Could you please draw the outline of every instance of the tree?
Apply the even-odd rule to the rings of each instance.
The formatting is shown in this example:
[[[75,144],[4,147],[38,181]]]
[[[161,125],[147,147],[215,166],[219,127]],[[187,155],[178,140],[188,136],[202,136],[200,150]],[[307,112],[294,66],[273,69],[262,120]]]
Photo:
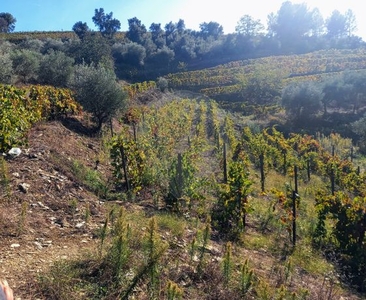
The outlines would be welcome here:
[[[12,53],[11,56],[13,64],[13,69],[15,74],[21,77],[23,82],[26,83],[31,81],[35,79],[37,75],[40,63],[41,54],[37,52],[31,50],[25,49],[21,49],[23,50],[18,50]]]
[[[196,39],[191,35],[187,34],[183,34],[182,36],[179,35],[180,38],[174,43],[174,51],[177,59],[179,60],[183,60],[183,61],[191,59],[196,58]]]
[[[180,20],[176,23],[176,27],[179,34],[183,34],[186,29],[186,27],[185,23],[183,19],[178,19]]]
[[[219,23],[210,21],[212,22],[206,23],[207,22],[202,23],[199,25],[200,29],[200,35],[205,39],[211,37],[215,39],[216,39],[223,35],[223,28]]]
[[[10,84],[9,83],[11,82],[12,72],[13,74],[12,61],[9,53],[0,54],[0,83]]]
[[[36,39],[28,37],[27,37],[19,44],[19,48],[21,49],[25,49],[30,50],[36,52],[41,52],[42,49],[44,45],[44,41],[40,40],[41,39]]]
[[[241,76],[239,79],[241,86],[241,92],[243,96],[244,100],[260,106],[271,105],[275,104],[277,98],[281,96],[282,84],[283,79],[286,77],[286,74],[280,70],[269,70],[267,68],[260,66],[256,66],[253,72],[253,75],[249,76],[246,74]]]
[[[175,55],[174,51],[170,49],[166,46],[162,47],[164,48],[159,49],[149,57],[148,62],[151,63],[155,64],[157,68],[165,68],[169,67],[170,62],[172,62],[175,56]]]
[[[289,85],[283,90],[282,97],[282,105],[285,107],[287,114],[292,116],[292,119],[298,119],[311,116],[318,112],[321,106],[320,103],[322,95],[322,92],[318,85],[310,81],[295,83]]]
[[[121,24],[119,20],[113,18],[113,14],[111,11],[109,14],[105,14],[103,8],[98,9],[95,9],[95,14],[92,18],[92,19],[94,23],[99,29],[103,36],[109,37],[113,37],[114,34],[121,28]]]
[[[72,29],[78,37],[82,40],[84,38],[88,31],[90,31],[89,27],[88,27],[87,23],[80,21],[73,25]]]
[[[347,92],[345,99],[339,103],[341,104],[345,103],[347,105],[341,106],[343,107],[347,106],[351,108],[353,113],[358,113],[359,109],[365,106],[366,102],[366,88],[365,77],[366,73],[364,70],[360,71],[347,71],[343,73],[344,88]]]
[[[334,10],[331,15],[326,21],[326,23],[327,33],[329,37],[340,38],[345,37],[347,34],[346,17],[339,12],[338,10]]]
[[[142,24],[140,20],[135,17],[134,18],[128,19],[129,29],[127,33],[126,32],[126,37],[132,42],[137,43],[141,45],[143,44],[146,37],[147,30],[146,29],[145,25]]]
[[[68,45],[68,42],[65,42],[65,43],[61,40],[60,39],[46,38],[41,49],[41,53],[44,54],[48,53],[51,51],[58,51],[65,52]]]
[[[161,48],[165,46],[166,45],[165,36],[164,30],[161,28],[161,24],[159,23],[152,23],[150,27],[149,27],[151,34],[152,41],[154,42],[157,47],[157,48]]]
[[[323,115],[326,115],[328,107],[332,102],[336,101],[339,96],[339,89],[342,83],[341,78],[338,76],[333,76],[330,78],[325,80],[322,84],[323,84],[322,88],[323,96],[321,101],[323,105]]]
[[[352,36],[353,32],[357,30],[357,23],[356,18],[352,10],[348,9],[345,14],[346,22],[346,26],[347,34],[349,37]]]
[[[131,43],[120,44],[120,43],[113,45],[113,50],[112,48],[113,56],[117,64],[127,64],[136,67],[140,67],[144,65],[146,56],[146,51],[144,47],[138,43],[130,42]]]
[[[16,19],[9,13],[3,13],[0,13],[0,32],[4,32],[6,33],[13,32],[15,28]]]
[[[264,27],[263,25],[259,19],[255,20],[249,15],[243,15],[237,23],[237,27],[236,25],[235,30],[238,34],[240,34],[246,37],[253,37],[257,36],[262,33],[263,29],[264,31]]]
[[[11,83],[12,76],[13,72],[13,67],[12,63],[11,54],[14,50],[15,45],[7,41],[0,43],[0,83],[3,83],[7,84]]]
[[[43,84],[64,87],[66,86],[69,80],[72,73],[74,61],[72,58],[67,56],[64,52],[56,51],[51,50],[50,52],[42,57],[38,74],[38,78],[39,82]]]
[[[81,41],[73,41],[69,48],[68,55],[74,58],[76,63],[80,64],[84,62],[87,64],[103,64],[109,67],[113,67],[113,60],[111,52],[111,47],[106,39],[98,32],[88,32]]]
[[[289,1],[285,1],[282,5],[279,11],[275,15],[273,14],[268,17],[269,32],[278,38],[281,43],[283,48],[291,49],[302,41],[304,37],[310,36],[317,31],[317,26],[319,26],[319,10],[315,9],[309,10],[306,3],[294,4]]]
[[[76,100],[82,105],[84,109],[92,114],[96,123],[96,132],[100,131],[103,124],[107,122],[121,110],[125,108],[127,98],[125,93],[117,82],[113,70],[100,66],[82,64],[75,67],[70,86],[75,92]]]
[[[166,46],[167,44],[170,48],[172,46],[170,45],[174,42],[177,29],[175,24],[172,22],[170,22],[166,24],[164,28],[165,30]]]
[[[177,23],[170,22],[165,25],[165,31],[166,43],[169,48],[173,49],[176,44],[182,37],[182,36],[185,32],[185,24],[184,20],[180,19]]]
[[[314,9],[311,14],[311,25],[309,34],[316,37],[321,36],[324,32],[324,21],[323,17],[318,8],[314,8]]]
[[[359,139],[358,143],[360,152],[364,154],[366,154],[366,113],[364,116],[355,122],[354,121],[351,125],[351,128],[354,133],[358,135]]]

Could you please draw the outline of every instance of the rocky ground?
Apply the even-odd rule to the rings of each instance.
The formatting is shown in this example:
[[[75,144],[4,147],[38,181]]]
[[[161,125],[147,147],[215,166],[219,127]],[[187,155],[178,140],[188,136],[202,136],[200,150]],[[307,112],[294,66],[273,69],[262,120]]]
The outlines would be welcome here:
[[[92,193],[79,183],[65,167],[73,160],[77,160],[92,168],[96,166],[100,147],[98,139],[90,137],[79,132],[75,132],[75,128],[84,129],[75,118],[63,124],[57,121],[38,124],[29,133],[29,145],[21,148],[22,152],[18,157],[12,158],[7,157],[3,169],[2,184],[0,188],[0,278],[6,278],[15,292],[16,298],[27,299],[36,299],[36,284],[38,276],[56,261],[73,258],[85,251],[95,249],[96,240],[94,236],[95,230],[103,223],[104,213],[103,203]],[[101,161],[98,165],[98,169],[101,173],[108,172],[108,166]]]

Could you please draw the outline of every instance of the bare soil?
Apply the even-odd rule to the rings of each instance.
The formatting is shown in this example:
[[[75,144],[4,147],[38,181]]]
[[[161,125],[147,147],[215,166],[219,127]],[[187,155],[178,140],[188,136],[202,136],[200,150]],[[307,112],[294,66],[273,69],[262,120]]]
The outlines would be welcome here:
[[[0,192],[0,278],[6,278],[13,289],[17,298],[26,299],[37,299],[37,295],[32,294],[36,290],[37,278],[58,260],[75,258],[84,252],[95,249],[95,231],[104,220],[104,210],[103,203],[95,195],[80,184],[64,166],[69,164],[71,160],[77,160],[91,168],[95,167],[98,156],[100,144],[98,138],[86,135],[87,131],[77,118],[63,123],[57,121],[38,124],[29,132],[29,145],[21,148],[22,152],[18,157],[6,160],[6,170],[5,176],[9,183],[1,187]],[[108,166],[102,162],[97,165],[100,173],[108,173]],[[91,216],[86,220],[87,209]]]

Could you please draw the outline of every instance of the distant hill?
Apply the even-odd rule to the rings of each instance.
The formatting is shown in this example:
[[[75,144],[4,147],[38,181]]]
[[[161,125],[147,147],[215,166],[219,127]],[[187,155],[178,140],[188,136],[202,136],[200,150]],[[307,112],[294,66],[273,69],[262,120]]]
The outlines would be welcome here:
[[[217,100],[237,100],[239,96],[241,87],[240,78],[253,76],[259,70],[277,71],[284,75],[285,81],[302,80],[317,80],[330,75],[347,70],[362,70],[366,69],[366,48],[359,48],[357,49],[340,49],[323,50],[305,54],[291,55],[272,56],[254,59],[249,59],[229,62],[215,67],[192,71],[173,73],[165,77],[169,80],[170,87],[177,89],[184,89],[202,93]]]

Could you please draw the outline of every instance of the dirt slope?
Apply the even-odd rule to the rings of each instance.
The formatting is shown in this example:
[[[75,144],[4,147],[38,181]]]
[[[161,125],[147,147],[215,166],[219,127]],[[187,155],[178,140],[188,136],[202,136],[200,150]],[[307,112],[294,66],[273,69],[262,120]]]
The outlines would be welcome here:
[[[99,146],[98,139],[78,134],[64,126],[60,121],[38,124],[29,133],[29,146],[22,148],[21,155],[13,159],[7,159],[5,166],[5,180],[9,180],[9,184],[3,184],[0,188],[0,277],[5,277],[13,288],[16,296],[22,299],[36,299],[32,292],[38,275],[54,262],[63,259],[69,259],[94,247],[93,233],[103,220],[103,204],[73,177],[64,166],[76,159],[85,165],[93,168],[98,158]],[[83,128],[76,119],[66,124],[69,128]],[[107,167],[100,163],[97,169],[102,173],[107,171]],[[88,209],[90,216],[85,223]]]

